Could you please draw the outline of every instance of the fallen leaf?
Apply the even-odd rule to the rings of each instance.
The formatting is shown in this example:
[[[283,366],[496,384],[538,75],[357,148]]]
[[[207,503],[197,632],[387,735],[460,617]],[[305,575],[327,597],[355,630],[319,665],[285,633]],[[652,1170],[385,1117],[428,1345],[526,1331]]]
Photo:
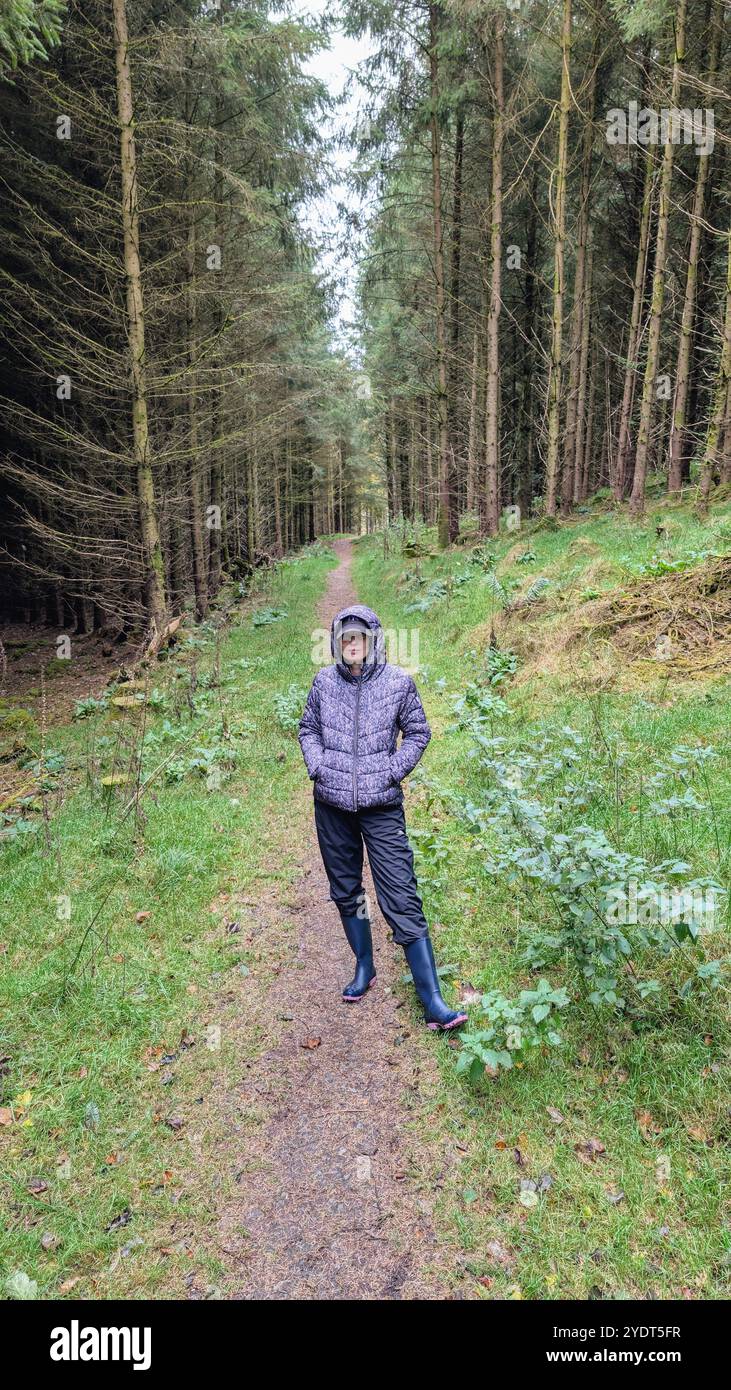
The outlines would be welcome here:
[[[104,1228],[106,1232],[111,1232],[127,1225],[133,1216],[130,1209],[126,1208],[117,1216]]]
[[[588,1140],[574,1145],[574,1149],[581,1162],[588,1163],[593,1163],[597,1157],[605,1154],[606,1150],[604,1145],[597,1139],[592,1138]]]
[[[671,1174],[671,1164],[670,1157],[667,1153],[662,1153],[657,1156],[655,1167],[656,1180],[660,1186],[669,1183]]]
[[[5,1287],[8,1297],[15,1300],[33,1300],[37,1298],[38,1290],[37,1282],[33,1280],[23,1271],[16,1270],[13,1274],[8,1277],[5,1282]]]
[[[662,1131],[662,1127],[653,1117],[648,1111],[641,1111],[636,1114],[637,1123],[644,1139],[649,1141],[653,1135],[659,1135]]]
[[[486,1254],[500,1266],[507,1267],[513,1264],[513,1258],[499,1240],[492,1240],[487,1243],[486,1250]]]

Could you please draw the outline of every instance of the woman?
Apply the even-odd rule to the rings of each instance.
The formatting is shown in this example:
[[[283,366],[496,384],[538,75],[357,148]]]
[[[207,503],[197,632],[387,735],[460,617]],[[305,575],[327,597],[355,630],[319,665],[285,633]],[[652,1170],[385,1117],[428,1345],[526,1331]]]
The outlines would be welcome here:
[[[467,1021],[467,1014],[449,1009],[441,995],[431,940],[416,882],[412,852],[406,832],[401,781],[416,766],[432,735],[413,678],[404,670],[386,662],[384,633],[376,613],[359,603],[340,611],[332,620],[330,645],[334,663],[316,673],[299,726],[299,741],[313,788],[316,829],[332,900],[338,907],[348,941],[356,959],[356,974],[341,996],[350,1003],[361,999],[375,982],[371,928],[362,880],[364,842],[367,851],[379,906],[396,942],[402,946],[430,1029],[452,1029]],[[397,749],[398,730],[404,735]]]

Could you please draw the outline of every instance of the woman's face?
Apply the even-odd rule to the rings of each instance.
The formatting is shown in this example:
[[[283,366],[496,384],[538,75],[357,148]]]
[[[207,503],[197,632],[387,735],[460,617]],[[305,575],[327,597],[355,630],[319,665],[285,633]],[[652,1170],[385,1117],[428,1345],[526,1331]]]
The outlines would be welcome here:
[[[349,665],[363,663],[366,653],[366,637],[365,633],[354,631],[342,636],[342,652],[344,662]]]

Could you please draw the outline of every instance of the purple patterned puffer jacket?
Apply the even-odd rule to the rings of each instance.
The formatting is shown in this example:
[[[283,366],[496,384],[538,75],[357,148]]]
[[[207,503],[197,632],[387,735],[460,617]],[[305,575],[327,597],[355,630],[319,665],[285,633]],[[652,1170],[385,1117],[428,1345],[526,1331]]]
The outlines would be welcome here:
[[[314,678],[300,723],[298,737],[308,772],[314,783],[314,797],[348,811],[404,801],[400,782],[418,763],[432,735],[414,680],[403,668],[387,663],[384,636],[379,618],[370,608],[356,603],[339,611],[331,623],[330,648],[335,663],[321,669]],[[354,616],[365,620],[373,634],[360,676],[353,676],[342,658],[339,636],[343,621]],[[399,729],[404,736],[397,750]]]

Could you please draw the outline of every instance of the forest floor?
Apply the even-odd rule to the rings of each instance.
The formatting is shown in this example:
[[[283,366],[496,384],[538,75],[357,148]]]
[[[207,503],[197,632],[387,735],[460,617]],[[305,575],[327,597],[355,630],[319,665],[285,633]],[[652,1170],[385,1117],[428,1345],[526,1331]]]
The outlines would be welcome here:
[[[402,553],[400,535],[326,539],[257,577],[252,591],[186,634],[155,666],[139,708],[114,710],[106,671],[90,672],[88,689],[70,663],[76,718],[51,722],[42,749],[34,728],[10,724],[29,749],[8,762],[33,785],[2,814],[0,911],[0,1287],[6,1297],[274,1299],[727,1298],[731,1284],[728,988],[685,987],[686,951],[641,966],[656,976],[657,1000],[616,1019],[577,998],[562,1020],[563,1044],[495,1077],[457,1073],[463,1040],[426,1031],[402,958],[381,918],[368,876],[379,984],[356,1006],[339,999],[353,961],[323,871],[295,727],[312,677],[312,640],[351,597],[371,605],[400,643],[391,658],[408,667],[419,639],[417,679],[434,735],[424,760],[406,784],[406,813],[446,999],[468,1001],[474,1030],[480,992],[536,986],[521,947],[540,942],[552,909],[543,892],[495,869],[493,844],[462,813],[483,799],[490,775],[473,750],[476,726],[525,767],[527,751],[543,750],[542,799],[585,792],[583,815],[621,847],[656,863],[685,858],[695,874],[730,881],[728,590],[731,507],[700,523],[687,506],[661,506],[638,528],[600,505],[574,522],[417,557]],[[727,954],[728,915],[699,958],[721,963]],[[575,994],[571,962],[560,958],[545,971]],[[26,689],[17,688],[2,709],[39,713]],[[694,787],[688,747],[709,750]]]

